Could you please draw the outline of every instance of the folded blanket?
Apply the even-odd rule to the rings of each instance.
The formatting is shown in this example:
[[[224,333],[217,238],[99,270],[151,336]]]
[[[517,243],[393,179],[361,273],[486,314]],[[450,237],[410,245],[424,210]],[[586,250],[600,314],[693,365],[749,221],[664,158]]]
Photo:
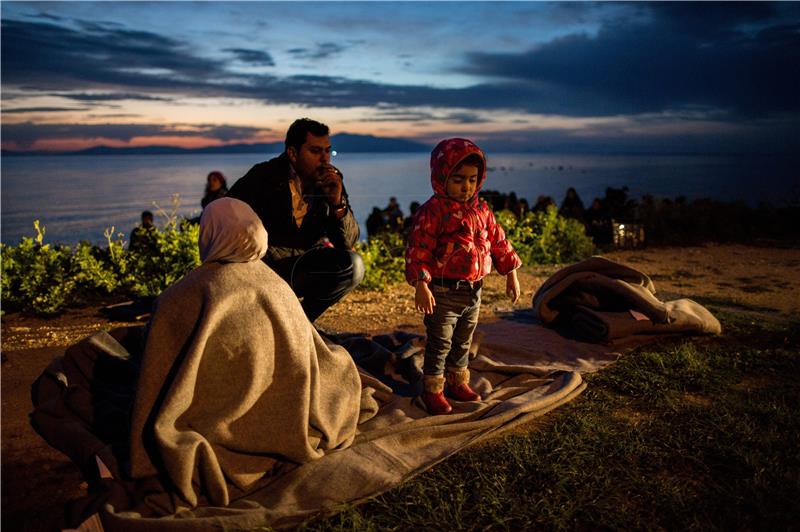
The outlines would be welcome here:
[[[675,333],[696,334],[718,334],[722,331],[719,321],[703,306],[689,299],[682,299],[664,303],[655,297],[655,286],[647,275],[636,270],[600,257],[594,257],[559,270],[544,283],[533,297],[534,314],[545,324],[562,327],[579,338],[595,342],[606,342],[634,335]]]

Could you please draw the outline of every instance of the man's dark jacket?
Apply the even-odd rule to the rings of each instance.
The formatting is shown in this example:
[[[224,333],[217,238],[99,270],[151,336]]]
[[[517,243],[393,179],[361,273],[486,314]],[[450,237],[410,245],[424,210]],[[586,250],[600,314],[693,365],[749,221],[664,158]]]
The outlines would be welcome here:
[[[311,198],[308,211],[299,229],[294,221],[289,178],[291,171],[289,159],[285,152],[279,157],[257,164],[233,185],[226,196],[247,202],[259,217],[268,233],[269,243],[266,259],[267,263],[294,256],[298,256],[307,250],[322,243],[326,236],[336,249],[351,249],[359,237],[359,228],[348,203],[346,213],[342,219],[336,219],[322,193]],[[343,201],[347,204],[347,195],[343,188]]]

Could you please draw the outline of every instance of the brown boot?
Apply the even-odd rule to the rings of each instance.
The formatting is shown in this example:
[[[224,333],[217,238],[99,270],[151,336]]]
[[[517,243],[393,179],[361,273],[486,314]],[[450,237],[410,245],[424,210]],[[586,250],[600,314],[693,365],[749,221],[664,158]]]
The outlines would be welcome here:
[[[480,400],[480,396],[470,387],[469,382],[470,373],[468,368],[448,368],[446,378],[448,390],[448,395],[460,401],[475,401]]]
[[[422,399],[428,412],[433,415],[438,415],[450,413],[452,408],[443,394],[445,378],[441,375],[425,375],[423,378],[424,390],[422,394]]]

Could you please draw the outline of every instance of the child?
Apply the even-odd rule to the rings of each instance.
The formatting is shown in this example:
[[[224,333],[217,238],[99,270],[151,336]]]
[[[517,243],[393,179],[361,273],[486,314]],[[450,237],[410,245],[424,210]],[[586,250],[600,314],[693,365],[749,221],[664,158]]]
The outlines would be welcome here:
[[[419,208],[414,218],[406,252],[406,280],[416,288],[415,303],[417,309],[425,314],[424,321],[427,332],[427,343],[424,358],[423,401],[430,414],[445,414],[453,410],[443,393],[446,380],[449,396],[461,401],[473,401],[481,398],[469,386],[468,351],[479,314],[482,279],[490,273],[493,262],[499,273],[506,275],[506,294],[515,302],[521,294],[516,272],[521,262],[485,201],[479,200],[477,194],[486,179],[486,161],[483,152],[468,139],[454,138],[441,141],[431,153],[431,180],[435,195]]]

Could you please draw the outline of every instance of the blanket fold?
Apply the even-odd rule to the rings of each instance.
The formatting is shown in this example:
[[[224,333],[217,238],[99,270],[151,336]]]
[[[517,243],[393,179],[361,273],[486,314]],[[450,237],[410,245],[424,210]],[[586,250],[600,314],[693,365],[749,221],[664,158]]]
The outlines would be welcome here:
[[[601,257],[593,257],[584,261],[565,267],[554,274],[538,289],[533,298],[534,313],[544,324],[563,328],[577,337],[593,342],[607,342],[634,335],[675,333],[696,334],[721,334],[721,326],[718,320],[703,306],[689,299],[662,302],[655,296],[656,290],[652,280],[644,273]]]
[[[165,471],[182,497],[193,507],[198,503],[198,485],[213,504],[226,505],[230,500],[227,480],[242,490],[270,472],[278,461],[301,463],[320,458],[327,451],[347,446],[353,441],[361,407],[361,384],[355,364],[343,348],[326,345],[307,320],[293,291],[270,269],[260,261],[230,264],[206,263],[160,295],[150,326],[133,408],[130,443],[131,477],[137,479]]]
[[[242,443],[221,445],[197,423],[190,424],[192,442],[206,438],[206,461],[212,454],[223,472],[228,504],[214,503],[214,476],[191,475],[191,485],[196,494],[196,504],[191,504],[171,480],[171,469],[161,469],[157,461],[150,461],[156,473],[130,477],[125,464],[134,454],[126,455],[126,442],[138,442],[122,424],[116,424],[117,435],[106,430],[101,439],[95,420],[106,415],[93,394],[108,376],[98,370],[109,357],[129,365],[126,375],[134,377],[122,388],[130,390],[128,412],[137,408],[143,396],[133,389],[139,359],[145,372],[148,353],[127,352],[124,344],[134,349],[142,335],[142,328],[128,328],[97,334],[72,347],[46,370],[33,386],[34,411],[31,417],[35,428],[50,444],[68,454],[80,466],[91,488],[88,496],[73,506],[76,523],[97,511],[106,530],[174,531],[210,528],[229,529],[294,526],[316,514],[335,511],[342,503],[355,503],[384,492],[464,448],[541,415],[576,397],[585,387],[578,370],[586,365],[569,363],[559,369],[551,367],[547,354],[537,347],[536,333],[551,334],[544,328],[527,324],[507,324],[503,321],[480,326],[482,335],[493,340],[489,347],[473,346],[478,353],[471,381],[483,400],[469,403],[453,402],[454,413],[447,416],[429,416],[415,395],[408,393],[414,385],[406,379],[421,362],[421,336],[402,332],[374,337],[353,335],[340,340],[350,352],[337,345],[326,346],[332,354],[344,354],[349,364],[362,359],[373,371],[359,367],[354,374],[358,381],[353,413],[358,423],[346,444],[326,451],[320,458],[298,463],[276,453],[244,452]],[[608,364],[618,355],[602,358],[596,346],[560,339],[562,348]],[[520,351],[507,334],[509,325],[534,335],[523,356],[516,361],[512,355]],[[168,406],[180,389],[166,371],[169,384],[154,404]],[[198,460],[195,446],[172,458],[186,464]],[[340,403],[337,390],[321,391],[319,404]],[[95,455],[109,466],[114,478],[100,478]],[[265,441],[276,434],[274,426],[258,431]],[[220,407],[204,411],[229,411],[230,406],[219,397]],[[172,410],[155,406],[156,417]],[[230,393],[227,387],[215,392],[204,387],[205,393]],[[274,404],[287,416],[286,403]],[[247,476],[253,470],[260,475],[255,481]],[[251,424],[256,429],[263,427],[258,419]],[[182,427],[180,416],[170,416],[179,419],[172,425]],[[248,443],[248,432],[243,433],[242,442]]]

